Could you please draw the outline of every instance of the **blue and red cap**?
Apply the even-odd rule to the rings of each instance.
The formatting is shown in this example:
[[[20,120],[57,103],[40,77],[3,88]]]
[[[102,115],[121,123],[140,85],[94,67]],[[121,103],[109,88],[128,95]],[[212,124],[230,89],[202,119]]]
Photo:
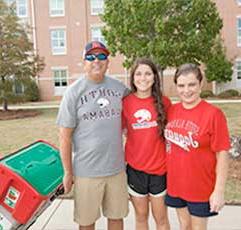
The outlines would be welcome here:
[[[86,45],[83,53],[83,57],[86,57],[84,56],[94,50],[101,50],[107,55],[111,54],[110,53],[109,51],[104,44],[98,41],[94,41],[90,42]]]

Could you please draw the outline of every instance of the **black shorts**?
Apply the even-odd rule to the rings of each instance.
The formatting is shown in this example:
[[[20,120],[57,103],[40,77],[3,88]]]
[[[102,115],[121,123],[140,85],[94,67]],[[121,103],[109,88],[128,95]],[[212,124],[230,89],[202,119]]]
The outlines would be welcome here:
[[[137,196],[145,196],[149,194],[153,196],[160,196],[165,194],[166,188],[166,174],[162,175],[155,175],[146,173],[142,171],[137,170],[133,168],[129,165],[127,165],[127,170],[126,168],[127,174],[128,184],[128,188],[130,195]]]
[[[213,216],[219,214],[216,212],[210,212],[210,206],[209,202],[190,202],[177,197],[173,197],[167,194],[165,198],[165,202],[167,206],[173,207],[176,208],[180,208],[187,207],[188,210],[191,215],[199,217],[208,217]]]

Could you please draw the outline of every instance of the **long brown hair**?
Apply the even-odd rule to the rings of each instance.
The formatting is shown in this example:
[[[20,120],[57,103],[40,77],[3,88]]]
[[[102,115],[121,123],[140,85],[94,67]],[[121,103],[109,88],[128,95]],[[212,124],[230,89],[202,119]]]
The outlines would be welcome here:
[[[134,76],[135,72],[139,65],[146,65],[150,67],[153,72],[154,76],[154,82],[152,86],[151,95],[153,96],[154,100],[155,107],[157,112],[157,121],[159,129],[159,133],[163,138],[164,134],[164,129],[167,122],[166,115],[163,102],[162,99],[162,93],[160,87],[160,78],[157,67],[156,66],[150,59],[146,58],[140,58],[136,60],[131,69],[130,76],[130,84],[132,92],[136,92],[137,90],[136,86],[134,84]]]

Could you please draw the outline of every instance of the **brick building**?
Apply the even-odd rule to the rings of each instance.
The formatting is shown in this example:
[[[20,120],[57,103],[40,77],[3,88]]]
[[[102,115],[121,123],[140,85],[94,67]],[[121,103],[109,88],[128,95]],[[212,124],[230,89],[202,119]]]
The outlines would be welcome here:
[[[82,51],[84,46],[88,41],[93,40],[105,41],[100,31],[103,24],[98,15],[103,12],[104,0],[4,0],[9,3],[16,1],[16,9],[18,15],[24,23],[29,23],[32,27],[32,38],[35,48],[39,55],[45,58],[46,67],[42,73],[37,78],[41,96],[41,100],[55,100],[60,98],[68,85],[83,74],[82,59]],[[229,88],[236,88],[241,89],[241,0],[214,0],[216,3],[223,21],[224,26],[222,33],[227,49],[227,54],[234,64],[233,66],[234,70],[233,79],[230,83],[216,85],[215,90],[220,91]],[[126,69],[122,65],[123,56],[112,57],[108,71],[108,75],[116,77],[128,85],[128,74]],[[164,72],[164,90],[166,95],[171,96],[175,95],[173,81],[172,83],[173,70],[168,70]],[[211,89],[212,84],[206,84],[205,87]]]

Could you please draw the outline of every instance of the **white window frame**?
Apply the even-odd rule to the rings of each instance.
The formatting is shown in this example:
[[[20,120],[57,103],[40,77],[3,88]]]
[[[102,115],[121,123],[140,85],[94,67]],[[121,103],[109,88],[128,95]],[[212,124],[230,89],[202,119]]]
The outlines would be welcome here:
[[[15,95],[23,95],[25,91],[25,87],[23,83],[14,81],[12,88],[12,92],[13,91]],[[22,88],[19,90],[22,92],[17,92],[18,89],[16,88],[18,87]]]
[[[236,80],[241,81],[241,58],[237,58],[239,59],[236,59],[235,64],[235,70],[236,76]]]
[[[16,13],[16,15],[20,18],[27,18],[28,16],[28,0],[9,0],[5,0],[5,3],[9,6],[13,4],[14,2],[16,9],[15,7]],[[24,7],[25,9],[25,14],[20,14],[21,7]],[[20,4],[20,1],[22,1],[25,3],[21,4]]]
[[[66,32],[66,27],[53,27],[55,28],[50,28],[50,39],[51,45],[52,55],[66,55],[67,53],[67,41],[66,37],[67,39]],[[57,37],[56,39],[52,36],[54,36],[53,32],[64,32],[64,36],[63,38]],[[53,47],[55,46],[54,45],[53,46],[54,39],[57,40],[58,46]],[[63,42],[64,44],[64,46],[61,46],[60,43]]]
[[[103,24],[99,25],[91,25],[91,40],[94,41],[98,41],[104,43],[102,44],[106,44],[106,42],[103,35],[102,34],[101,30],[103,26]]]
[[[20,18],[24,18],[28,17],[28,1],[26,0],[17,0],[16,7],[17,16]],[[24,7],[26,12],[24,13],[26,14],[20,14],[21,7]],[[20,4],[20,1],[24,1],[24,4]]]
[[[240,47],[241,47],[241,16],[237,16],[237,46]],[[240,23],[240,27],[239,25]]]
[[[60,17],[65,16],[65,0],[62,0],[63,1],[63,5],[61,6],[60,7],[60,3],[57,2],[61,0],[50,0],[49,1],[49,15],[52,17]]]
[[[90,0],[90,3],[91,15],[96,15],[103,14],[104,12],[104,0]]]
[[[4,0],[5,3],[9,6],[15,2],[17,1],[15,0]]]
[[[63,94],[66,89],[68,85],[68,77],[69,79],[68,67],[66,66],[54,66],[56,67],[51,67],[52,74],[53,78],[54,88],[54,94],[55,96],[59,96],[63,95]],[[55,76],[55,72],[57,71],[66,71],[66,86],[64,86],[60,84],[60,86],[55,86],[56,79]],[[59,77],[60,83],[62,82],[61,79],[61,77]]]

